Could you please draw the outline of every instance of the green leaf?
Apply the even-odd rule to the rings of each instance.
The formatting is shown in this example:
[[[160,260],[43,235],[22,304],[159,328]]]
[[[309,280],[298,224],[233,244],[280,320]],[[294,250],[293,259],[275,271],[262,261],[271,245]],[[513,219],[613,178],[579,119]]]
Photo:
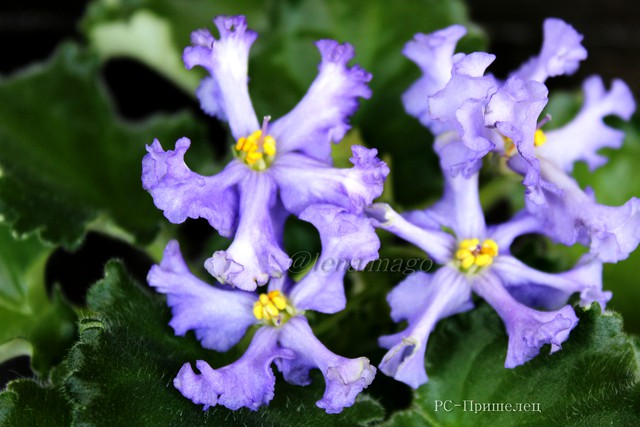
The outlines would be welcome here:
[[[0,395],[0,425],[8,427],[61,426],[71,425],[71,406],[56,387],[42,385],[33,380],[23,379],[11,382]]]
[[[0,98],[12,101],[0,103],[0,215],[19,235],[37,231],[44,240],[75,248],[89,226],[113,234],[113,224],[143,241],[148,241],[154,235],[161,214],[141,187],[141,162],[147,144],[157,137],[167,145],[184,135],[197,138],[203,133],[186,114],[169,116],[159,115],[140,123],[127,123],[118,117],[100,81],[97,61],[70,43],[61,47],[49,63],[35,67],[0,82]]]
[[[218,366],[233,362],[240,354],[239,350],[221,354],[203,349],[191,334],[186,337],[176,337],[168,325],[170,314],[162,297],[142,289],[129,278],[119,263],[107,264],[105,279],[91,289],[88,298],[89,307],[99,315],[95,318],[85,319],[81,322],[80,342],[73,348],[67,361],[68,373],[65,383],[70,396],[77,403],[74,410],[74,422],[83,425],[216,425],[300,425],[304,426],[345,425],[356,425],[382,419],[382,409],[376,402],[365,396],[360,397],[356,404],[339,415],[328,415],[314,404],[322,395],[323,383],[321,378],[316,378],[312,387],[295,387],[278,380],[274,399],[268,407],[256,412],[246,410],[230,411],[222,407],[215,407],[205,411],[181,395],[172,385],[172,380],[183,364],[201,359]]]
[[[35,237],[22,240],[14,239],[6,226],[0,226],[0,326],[0,363],[4,361],[20,355],[32,355],[32,366],[36,372],[43,373],[47,371],[55,364],[61,361],[75,337],[75,323],[76,317],[73,311],[64,301],[57,288],[51,298],[47,293],[44,280],[44,266],[51,249],[42,245]]]
[[[549,345],[543,348],[541,354],[520,367],[511,370],[503,367],[508,342],[501,320],[489,306],[484,304],[479,308],[441,323],[430,338],[426,359],[429,382],[414,392],[414,402],[410,408],[393,416],[386,425],[393,426],[429,425],[436,426],[472,425],[476,426],[547,425],[578,426],[617,425],[640,425],[640,375],[638,354],[633,341],[621,332],[621,317],[614,313],[600,314],[598,306],[588,310],[577,309],[580,321],[561,350],[549,356]],[[476,410],[477,404],[538,404],[541,411],[515,411],[499,410],[499,405],[492,411]],[[441,406],[436,410],[437,402],[451,401],[448,412]]]

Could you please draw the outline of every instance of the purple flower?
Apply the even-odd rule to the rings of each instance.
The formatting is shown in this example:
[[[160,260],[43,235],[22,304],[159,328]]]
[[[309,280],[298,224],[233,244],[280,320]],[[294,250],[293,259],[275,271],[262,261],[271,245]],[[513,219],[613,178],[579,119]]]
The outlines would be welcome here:
[[[640,201],[634,197],[620,207],[598,205],[590,191],[583,191],[570,175],[575,161],[585,161],[593,171],[607,160],[596,152],[602,148],[620,148],[625,134],[607,126],[602,120],[611,114],[628,120],[636,107],[630,89],[622,82],[616,79],[608,92],[599,77],[591,77],[584,82],[585,101],[583,107],[574,120],[564,127],[544,133],[541,127],[549,118],[539,119],[548,99],[544,81],[549,77],[576,72],[580,60],[586,59],[586,51],[581,44],[582,36],[572,27],[559,19],[549,18],[544,22],[544,42],[539,55],[532,58],[502,83],[484,72],[493,59],[492,55],[479,52],[468,55],[457,54],[442,63],[451,66],[450,80],[443,84],[443,65],[429,65],[428,60],[435,57],[433,50],[413,48],[411,58],[421,66],[428,81],[434,80],[433,75],[441,76],[437,85],[416,84],[406,92],[404,98],[407,111],[418,118],[436,134],[435,148],[446,173],[468,177],[480,170],[482,158],[493,150],[508,159],[507,164],[515,171],[523,175],[528,210],[545,223],[544,232],[556,241],[569,245],[579,243],[589,246],[591,255],[605,262],[616,262],[627,257],[640,243]],[[451,55],[458,36],[447,39],[446,49],[440,47],[439,55]],[[420,35],[426,41],[442,32],[458,34],[455,26],[428,36]],[[415,109],[419,98],[423,109]],[[407,47],[416,45],[415,39]]]
[[[524,183],[527,188],[527,208],[546,222],[545,233],[555,240],[569,246],[577,242],[590,247],[590,253],[604,262],[615,262],[627,258],[640,242],[640,200],[634,197],[618,208],[598,204],[591,190],[583,191],[570,174],[576,161],[585,161],[592,171],[604,164],[607,160],[596,152],[602,148],[621,148],[625,134],[604,124],[604,117],[614,115],[628,120],[635,109],[635,104],[630,90],[622,81],[614,80],[611,89],[607,92],[600,78],[594,76],[585,81],[583,87],[585,98],[582,108],[576,117],[564,127],[546,132],[539,130],[537,141],[542,138],[541,143],[525,143],[519,151],[529,150],[539,160],[539,171],[516,156],[509,163],[513,169],[525,175]]]
[[[245,290],[252,290],[285,273],[291,262],[281,245],[283,224],[290,213],[299,216],[310,206],[318,204],[332,206],[350,215],[362,216],[363,208],[380,195],[388,170],[387,165],[376,157],[377,150],[353,146],[352,169],[335,169],[330,162],[331,141],[338,142],[349,129],[348,119],[357,109],[359,97],[367,98],[371,95],[367,83],[372,76],[358,66],[347,67],[354,54],[352,46],[322,39],[316,43],[322,57],[318,75],[305,96],[291,112],[272,123],[267,116],[260,125],[249,96],[247,71],[249,51],[258,34],[247,29],[245,17],[218,17],[214,21],[221,35],[217,41],[207,30],[198,30],[192,33],[192,46],[185,48],[183,60],[188,68],[202,65],[211,75],[203,81],[197,93],[204,111],[228,122],[232,136],[237,140],[233,147],[235,157],[223,171],[213,176],[199,176],[185,165],[184,156],[191,142],[186,138],[178,139],[174,150],[165,151],[157,140],[147,148],[148,153],[143,160],[143,187],[150,192],[156,205],[172,223],[180,223],[189,218],[205,218],[221,235],[234,239],[227,251],[217,251],[205,264],[207,270],[222,283],[227,283]],[[364,248],[349,255],[354,259],[371,256],[370,249]],[[328,240],[320,228],[321,240]]]
[[[316,368],[322,372],[326,383],[325,395],[316,403],[328,413],[338,413],[353,404],[357,395],[372,382],[376,371],[367,358],[347,359],[332,353],[315,337],[303,313],[312,307],[310,295],[300,299],[296,291],[302,284],[294,285],[284,277],[270,280],[267,293],[260,294],[233,289],[210,286],[190,273],[181,255],[177,241],[171,241],[167,246],[161,263],[152,267],[148,276],[148,283],[166,296],[173,315],[170,324],[179,336],[192,329],[205,348],[224,352],[238,342],[252,325],[260,325],[244,355],[234,363],[215,369],[202,359],[196,362],[197,372],[186,362],[174,380],[174,386],[185,396],[197,404],[203,404],[205,410],[212,406],[221,405],[233,410],[245,407],[255,411],[274,397],[275,378],[271,366],[274,361],[287,382],[297,385],[310,384],[309,370]]]
[[[397,334],[380,337],[380,345],[389,350],[379,366],[381,371],[415,388],[427,382],[424,359],[428,337],[439,320],[472,308],[472,292],[476,293],[495,309],[504,322],[509,338],[505,367],[510,368],[520,365],[536,356],[544,344],[551,344],[551,353],[559,350],[578,320],[571,306],[565,304],[572,294],[579,293],[583,307],[598,301],[603,310],[612,293],[602,291],[600,262],[593,259],[585,259],[571,271],[555,274],[541,272],[527,266],[510,254],[510,245],[518,235],[540,232],[542,227],[538,219],[524,211],[505,224],[491,227],[486,227],[478,195],[478,173],[466,178],[460,175],[453,177],[445,173],[446,186],[442,200],[431,209],[411,212],[401,216],[385,204],[375,204],[367,208],[367,213],[376,221],[376,225],[418,246],[443,266],[434,273],[419,272],[410,276],[396,287],[388,296],[392,317],[395,322],[407,321],[408,327]],[[538,307],[547,311],[530,308]]]
[[[459,25],[455,25],[429,34],[416,34],[412,40],[406,44],[402,53],[418,65],[423,74],[421,78],[412,85],[403,95],[402,99],[406,109],[409,114],[419,119],[422,124],[430,129],[436,135],[446,130],[446,126],[434,120],[429,113],[428,102],[428,97],[441,90],[452,77],[453,55],[455,47],[460,38],[466,34],[466,29]]]

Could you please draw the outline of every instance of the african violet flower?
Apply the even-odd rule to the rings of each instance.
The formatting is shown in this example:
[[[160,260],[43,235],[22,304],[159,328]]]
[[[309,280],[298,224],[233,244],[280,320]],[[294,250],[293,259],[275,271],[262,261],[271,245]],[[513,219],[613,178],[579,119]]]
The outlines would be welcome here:
[[[218,175],[206,177],[196,174],[185,165],[184,156],[191,143],[186,137],[176,141],[175,150],[164,151],[157,140],[147,148],[148,152],[143,161],[143,187],[152,194],[155,203],[172,223],[180,223],[189,218],[205,218],[221,235],[234,239],[228,250],[215,252],[205,263],[207,270],[221,282],[233,285],[245,290],[253,290],[286,271],[291,261],[282,248],[282,231],[286,218],[291,214],[299,216],[308,207],[316,204],[329,205],[340,211],[339,215],[356,214],[355,221],[366,222],[361,210],[381,194],[384,180],[388,172],[387,166],[376,157],[377,150],[353,146],[352,169],[336,169],[331,166],[330,155],[331,141],[339,141],[349,129],[347,119],[357,108],[357,98],[371,96],[367,83],[372,76],[357,66],[347,67],[354,54],[352,46],[322,39],[316,43],[322,57],[318,75],[305,96],[291,112],[272,123],[267,115],[260,125],[249,96],[247,72],[249,49],[258,35],[247,28],[244,16],[218,17],[214,21],[221,35],[217,41],[207,30],[198,30],[192,33],[192,46],[185,49],[183,59],[188,69],[198,65],[203,67],[212,75],[202,82],[197,94],[205,111],[229,122],[231,133],[237,141],[232,148],[236,157]],[[369,248],[354,247],[348,255],[352,259],[376,259],[377,253]],[[320,238],[325,242],[332,231],[319,227]],[[373,234],[363,239],[375,239],[375,233],[361,223],[358,228]]]
[[[285,276],[270,281],[267,292],[261,294],[233,289],[210,286],[190,273],[181,255],[177,241],[171,241],[167,246],[161,263],[152,267],[148,277],[149,284],[166,295],[168,304],[172,309],[173,316],[170,324],[179,336],[192,329],[205,348],[226,352],[239,341],[251,326],[260,325],[244,355],[234,363],[214,370],[205,360],[196,361],[197,372],[186,362],[174,380],[174,386],[185,396],[197,404],[203,404],[205,410],[212,406],[221,405],[233,410],[245,407],[255,411],[274,397],[275,378],[270,365],[274,362],[287,382],[301,386],[310,384],[309,370],[317,367],[325,377],[326,385],[324,395],[316,404],[329,413],[337,413],[353,404],[357,395],[372,382],[376,371],[367,358],[347,359],[332,353],[315,337],[304,315],[304,310],[311,308],[309,295],[298,292],[305,286],[302,282],[294,285]]]
[[[478,173],[466,178],[445,173],[446,186],[443,199],[430,210],[411,212],[402,217],[385,204],[374,204],[366,210],[377,222],[378,226],[418,246],[430,255],[433,260],[443,266],[434,273],[416,272],[396,287],[388,296],[393,320],[397,322],[406,320],[409,326],[401,332],[380,338],[380,345],[389,350],[378,367],[382,372],[415,388],[427,381],[424,360],[428,336],[439,320],[472,308],[472,292],[476,293],[495,309],[504,322],[509,338],[505,367],[510,368],[520,365],[537,355],[544,344],[551,344],[551,353],[559,350],[578,320],[571,305],[565,305],[572,294],[579,293],[581,305],[587,306],[596,301],[604,308],[612,294],[602,291],[600,261],[584,259],[574,270],[558,274],[550,274],[533,269],[510,254],[510,245],[517,236],[541,231],[541,224],[537,219],[524,211],[505,224],[490,227],[486,226],[478,195]],[[531,308],[538,307],[547,311]]]
[[[455,45],[465,32],[461,26],[453,26],[429,35],[419,35],[405,47],[405,54],[420,66],[425,75],[404,94],[405,109],[436,134],[435,148],[447,173],[471,176],[480,168],[482,158],[492,150],[504,156],[512,169],[523,175],[528,210],[545,223],[544,231],[553,239],[567,245],[578,243],[590,246],[591,254],[606,262],[614,262],[626,258],[640,243],[640,200],[634,197],[621,207],[608,207],[596,203],[592,194],[582,190],[570,174],[576,161],[585,161],[593,171],[607,160],[596,152],[603,147],[620,148],[625,134],[604,124],[603,118],[611,114],[628,120],[636,107],[630,89],[621,81],[615,79],[608,93],[599,77],[591,77],[584,82],[585,102],[575,119],[562,128],[545,132],[540,128],[549,120],[540,116],[548,100],[544,81],[549,77],[576,72],[580,60],[586,59],[586,51],[581,44],[582,36],[560,19],[547,19],[544,24],[544,42],[539,55],[529,60],[502,83],[484,72],[496,57],[482,52],[453,55]]]

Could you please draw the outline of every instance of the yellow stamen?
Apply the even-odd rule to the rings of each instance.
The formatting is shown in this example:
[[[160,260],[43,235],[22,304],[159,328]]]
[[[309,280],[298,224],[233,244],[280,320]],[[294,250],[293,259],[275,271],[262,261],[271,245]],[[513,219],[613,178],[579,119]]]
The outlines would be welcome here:
[[[485,254],[479,254],[475,257],[474,264],[480,267],[484,267],[492,264],[493,262],[493,258],[491,255]]]
[[[516,147],[512,139],[503,135],[504,145],[504,152],[507,157],[510,157],[514,155],[516,151]],[[534,136],[534,146],[539,147],[545,144],[547,140],[547,136],[542,129],[536,129]]]
[[[289,303],[286,297],[279,291],[275,290],[270,292],[267,294],[261,294],[258,298],[253,307],[253,313],[255,318],[273,326],[279,326],[285,323],[290,318],[296,314],[295,310]]]
[[[479,239],[475,238],[473,239],[464,239],[464,240],[460,242],[460,248],[463,249],[473,250],[480,244]]]
[[[491,256],[494,257],[498,255],[498,246],[496,242],[494,240],[490,239],[486,239],[483,243],[481,247],[480,252],[482,254],[486,254]]]
[[[260,303],[260,301],[257,301],[254,305],[253,309],[253,313],[256,318],[256,319],[260,320],[263,318],[262,313],[262,306]]]
[[[470,256],[463,259],[462,260],[461,265],[464,270],[468,269],[474,264],[475,258],[474,256]]]
[[[491,239],[486,239],[480,245],[480,240],[476,238],[477,239],[467,239],[460,241],[458,250],[455,253],[455,258],[460,269],[466,273],[477,273],[480,269],[488,266],[493,263],[493,258],[497,256],[499,252],[497,243]]]
[[[276,154],[276,141],[273,136],[267,134],[267,127],[270,117],[266,116],[264,119],[262,128],[253,132],[249,136],[239,138],[234,147],[236,156],[242,160],[247,165],[253,169],[259,171],[267,169],[271,164]]]
[[[457,259],[462,260],[471,256],[473,256],[473,253],[468,249],[460,249],[456,252],[455,256]],[[462,243],[460,246],[462,247]]]
[[[534,145],[535,147],[539,147],[545,144],[547,140],[547,136],[546,135],[541,129],[537,129],[534,136]]]
[[[264,138],[263,150],[264,148],[264,153],[268,155],[269,156],[274,156],[276,153],[276,142],[275,140],[272,136],[268,135]]]
[[[510,157],[514,155],[516,151],[516,147],[512,139],[508,137],[503,136],[504,144],[504,152],[507,157]]]
[[[242,137],[243,138],[239,138],[235,147],[236,152],[237,151],[239,151],[243,150],[243,148],[247,140],[246,138]]]

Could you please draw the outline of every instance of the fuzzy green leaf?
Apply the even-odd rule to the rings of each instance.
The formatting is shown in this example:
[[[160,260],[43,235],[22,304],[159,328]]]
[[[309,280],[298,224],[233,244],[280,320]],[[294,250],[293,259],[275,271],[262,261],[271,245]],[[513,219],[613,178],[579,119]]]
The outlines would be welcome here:
[[[70,405],[59,390],[51,386],[43,386],[32,380],[23,379],[11,382],[5,391],[0,394],[0,425],[8,427],[61,426],[71,425],[71,410]]]
[[[503,368],[507,345],[503,323],[491,308],[484,304],[477,309],[441,323],[430,339],[426,358],[429,381],[414,393],[414,402],[409,409],[394,415],[386,426],[416,426],[421,425],[444,426],[472,425],[477,426],[528,426],[551,425],[573,426],[620,425],[640,425],[640,374],[638,354],[632,340],[623,333],[619,315],[612,313],[600,314],[598,307],[587,310],[577,309],[580,322],[560,351],[549,356],[547,346],[532,361],[514,369]],[[541,411],[526,410],[515,411],[516,404],[538,404]],[[476,410],[478,404],[498,404],[490,410]],[[449,400],[448,411],[437,403]],[[511,410],[500,409],[500,404],[511,404]]]
[[[98,62],[71,43],[61,47],[51,61],[0,81],[0,99],[12,101],[0,103],[0,218],[9,223],[15,232],[21,235],[37,231],[44,240],[69,247],[77,246],[89,226],[111,232],[114,224],[142,241],[148,241],[154,234],[161,215],[141,186],[141,161],[147,145],[156,137],[169,145],[182,136],[200,137],[201,131],[187,115],[156,116],[141,123],[128,123],[119,118],[100,81]]]

